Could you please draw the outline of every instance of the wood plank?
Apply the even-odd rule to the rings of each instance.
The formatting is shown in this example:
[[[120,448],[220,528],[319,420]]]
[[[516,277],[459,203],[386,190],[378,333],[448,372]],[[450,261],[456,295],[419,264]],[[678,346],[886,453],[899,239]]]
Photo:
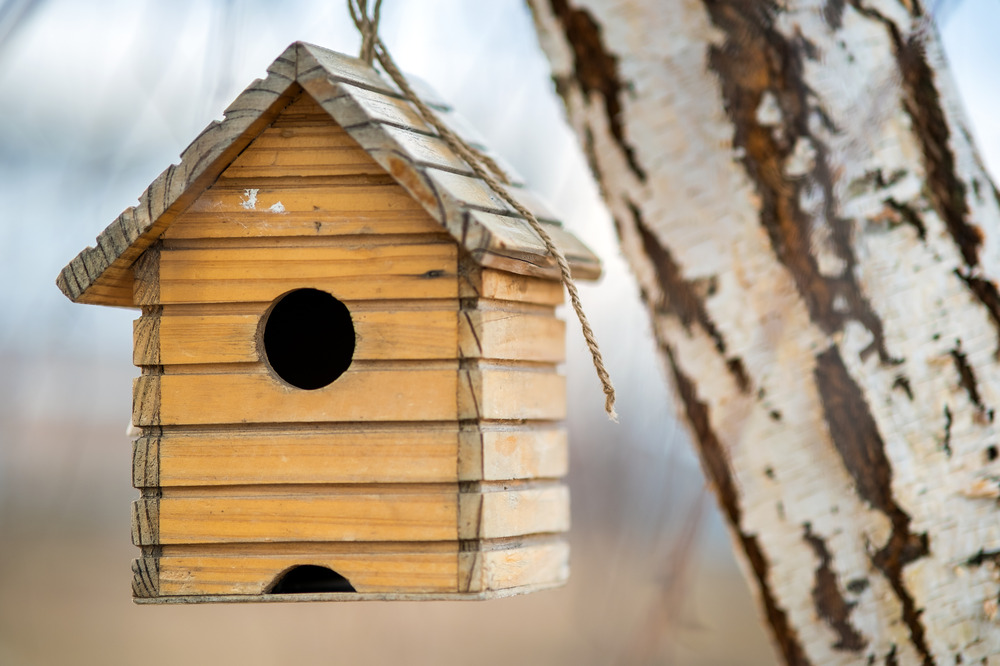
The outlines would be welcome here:
[[[462,368],[459,383],[459,419],[533,420],[564,420],[566,415],[566,398],[565,377],[556,373],[533,369],[509,368],[480,365],[472,368]]]
[[[519,547],[482,551],[468,551],[459,554],[459,587],[462,592],[477,592],[491,590],[500,590],[532,585],[561,584],[569,579],[569,544],[560,539],[549,543],[527,545]]]
[[[454,298],[457,294],[456,265],[458,248],[450,241],[362,247],[338,246],[330,247],[222,248],[199,250],[190,249],[164,250],[160,260],[160,301],[165,304],[270,301],[292,289],[310,287],[327,291],[341,300],[416,298]]]
[[[459,501],[459,539],[488,539],[546,533],[560,533],[568,530],[570,521],[569,502],[569,488],[561,483],[543,487],[478,493],[462,492]]]
[[[463,309],[459,321],[459,343],[460,355],[465,358],[475,358],[532,361],[551,363],[562,363],[565,359],[565,323],[554,316],[495,310]]]
[[[458,331],[456,311],[362,311],[351,312],[356,335],[355,360],[411,360],[456,358]],[[259,362],[263,357],[256,338],[266,306],[258,314],[168,315],[158,318],[159,334],[158,365]],[[148,354],[140,355],[140,348],[149,349],[143,342],[147,326],[139,328],[139,319],[135,333],[136,357],[138,366],[153,358]]]
[[[328,486],[312,495],[248,497],[164,498],[159,501],[159,544],[192,543],[310,541],[428,541],[456,539],[457,492],[434,488],[428,491],[397,493],[383,490],[372,494],[351,493],[337,494],[335,487]]]
[[[486,268],[482,268],[470,263],[463,263],[460,285],[460,296],[464,298],[479,298],[532,303],[550,306],[556,306],[564,303],[562,283],[556,280],[522,275]]]
[[[255,432],[244,430],[223,433],[179,434],[167,432],[157,438],[142,438],[136,442],[136,449],[142,454],[134,456],[134,480],[141,484],[165,487],[258,484],[387,483],[432,483],[457,481],[458,427],[435,425],[402,429],[361,428]],[[150,460],[156,460],[157,472],[154,477],[150,472]]]
[[[327,387],[315,390],[302,390],[287,385],[269,374],[181,374],[139,378],[142,384],[155,384],[159,398],[155,411],[152,407],[133,410],[133,423],[138,426],[260,423],[371,421],[447,421],[456,419],[457,372],[453,370],[377,369],[349,370]],[[153,393],[153,387],[141,386],[146,393]],[[145,404],[139,398],[139,382],[135,402]]]
[[[565,428],[476,426],[463,428],[460,436],[459,479],[463,481],[482,480],[505,480],[547,478],[561,478],[568,473],[568,442]]]
[[[385,553],[381,552],[274,556],[253,555],[253,545],[247,545],[247,556],[196,556],[162,557],[158,560],[161,596],[198,595],[264,595],[285,572],[295,566],[310,565],[329,568],[345,577],[359,593],[397,592],[417,594],[455,592],[458,575],[458,552],[445,553],[423,552],[401,553]]]

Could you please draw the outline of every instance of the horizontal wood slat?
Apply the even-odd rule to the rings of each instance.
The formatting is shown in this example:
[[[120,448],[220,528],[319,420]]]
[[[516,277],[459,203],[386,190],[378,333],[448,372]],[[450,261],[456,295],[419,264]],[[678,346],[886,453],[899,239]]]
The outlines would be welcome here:
[[[522,302],[551,306],[563,304],[563,284],[557,280],[526,276],[492,269],[480,268],[470,262],[463,266],[462,277],[460,281],[460,295],[464,298],[478,298]]]
[[[247,554],[243,556],[198,556],[162,557],[158,560],[161,596],[216,594],[264,594],[283,573],[295,566],[310,565],[327,567],[347,578],[358,592],[442,593],[456,591],[458,574],[458,553],[401,553],[342,553],[334,555],[260,556],[253,554],[253,546],[246,546]]]
[[[266,432],[238,431],[213,434],[175,434],[168,432],[158,437],[145,437],[136,441],[134,478],[145,484],[159,487],[259,484],[383,483],[428,483],[457,481],[458,427],[424,426],[405,429],[381,430],[370,428],[300,432]],[[155,457],[159,474],[150,480],[148,461]]]
[[[342,300],[421,298],[454,298],[457,294],[457,247],[452,243],[416,243],[404,245],[347,247],[222,248],[198,250],[166,250],[161,253],[159,298],[162,304],[269,301],[292,289],[310,287],[325,290]]]
[[[541,533],[560,533],[568,530],[570,521],[569,490],[565,485],[559,484],[546,487],[504,491],[493,491],[481,493],[462,493],[459,502],[459,534],[461,539],[489,539]]]
[[[552,371],[513,369],[498,367],[474,367],[462,370],[459,382],[459,414],[462,419],[535,420],[559,421],[566,418],[566,396],[565,377]]]
[[[493,430],[480,426],[463,428],[460,436],[461,446],[458,472],[460,480],[502,480],[548,478],[561,478],[568,472],[568,443],[565,429],[536,426],[529,428],[512,428],[500,430]]]
[[[414,541],[455,540],[458,493],[438,489],[417,493],[395,493],[385,490],[373,494],[320,492],[311,496],[251,497],[164,498],[159,501],[159,544],[191,543],[311,541]]]
[[[530,361],[549,363],[562,363],[565,359],[565,323],[553,315],[543,315],[497,310],[482,310],[464,309],[459,318],[459,346],[461,358],[470,358]]]
[[[447,421],[456,419],[457,373],[453,370],[350,370],[327,387],[315,390],[302,390],[287,385],[268,374],[188,374],[139,377],[134,401],[133,422],[136,426],[345,421]],[[145,406],[155,401],[155,406]]]
[[[150,325],[135,325],[135,365],[173,364],[247,363],[261,361],[264,355],[258,348],[258,333],[264,308],[259,314],[169,315],[158,317],[159,346],[140,345]],[[458,321],[456,311],[392,311],[384,312],[363,310],[351,312],[356,335],[355,360],[391,360],[456,359]],[[158,356],[151,356],[154,349]]]
[[[523,586],[545,584],[560,584],[569,579],[569,545],[565,541],[557,540],[550,543],[532,545],[508,549],[462,552],[459,556],[460,592],[474,592],[506,589]]]

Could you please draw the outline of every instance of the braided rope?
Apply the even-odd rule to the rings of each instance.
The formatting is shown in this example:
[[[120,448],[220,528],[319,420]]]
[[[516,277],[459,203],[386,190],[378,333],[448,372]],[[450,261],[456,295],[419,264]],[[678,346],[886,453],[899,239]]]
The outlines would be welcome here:
[[[617,422],[618,416],[615,410],[615,390],[606,368],[594,333],[585,314],[568,262],[543,226],[529,210],[509,194],[502,184],[509,184],[510,180],[500,167],[490,158],[466,143],[441,121],[433,111],[420,99],[396,65],[384,44],[378,36],[377,29],[381,0],[376,0],[373,18],[368,18],[366,12],[367,0],[348,0],[348,5],[353,19],[362,36],[362,59],[366,54],[366,47],[372,51],[367,62],[371,64],[374,56],[389,76],[409,100],[414,104],[425,121],[435,128],[442,138],[498,196],[523,216],[542,241],[547,251],[556,261],[559,267],[561,279],[566,288],[579,322],[605,396],[605,411],[611,420]],[[359,5],[355,11],[355,2]]]

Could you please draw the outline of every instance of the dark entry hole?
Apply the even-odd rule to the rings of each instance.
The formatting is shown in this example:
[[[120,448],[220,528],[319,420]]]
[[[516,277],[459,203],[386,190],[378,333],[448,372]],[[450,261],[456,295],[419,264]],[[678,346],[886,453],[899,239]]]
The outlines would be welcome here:
[[[301,565],[293,568],[284,574],[269,592],[271,594],[293,594],[339,592],[357,592],[347,579],[329,568],[312,565]]]
[[[266,318],[263,334],[264,353],[268,363],[281,379],[296,387],[309,390],[321,388],[330,384],[344,373],[351,363],[355,347],[355,333],[351,316],[346,306],[330,294],[316,289],[307,288],[289,292],[276,301]]]

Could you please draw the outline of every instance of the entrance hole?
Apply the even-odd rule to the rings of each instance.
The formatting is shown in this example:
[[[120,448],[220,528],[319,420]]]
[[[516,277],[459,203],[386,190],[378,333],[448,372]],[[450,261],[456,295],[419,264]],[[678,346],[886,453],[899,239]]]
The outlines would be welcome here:
[[[269,594],[293,594],[343,592],[357,592],[347,579],[329,568],[315,565],[301,565],[292,568],[281,576],[269,592]]]
[[[266,316],[262,335],[264,355],[269,365],[280,378],[292,386],[308,390],[318,389],[327,386],[343,374],[351,364],[355,347],[355,332],[351,316],[346,306],[330,294],[321,290],[306,288],[290,292],[277,299]]]

